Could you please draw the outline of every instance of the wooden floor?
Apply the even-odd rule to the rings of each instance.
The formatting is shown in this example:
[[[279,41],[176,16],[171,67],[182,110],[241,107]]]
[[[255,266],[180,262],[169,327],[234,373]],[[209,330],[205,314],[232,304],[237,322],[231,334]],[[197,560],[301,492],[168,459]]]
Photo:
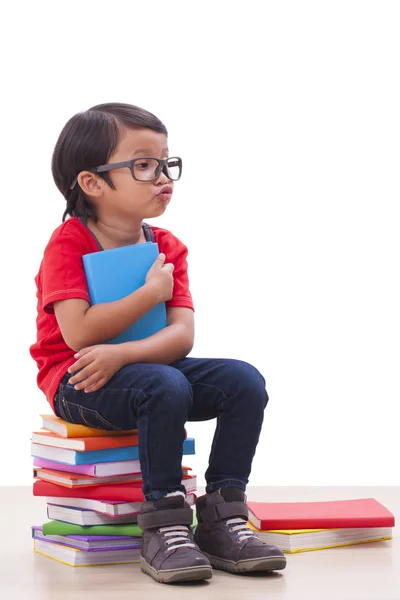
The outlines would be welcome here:
[[[2,542],[0,546],[0,598],[6,600],[20,599],[29,600],[109,600],[115,596],[120,600],[154,598],[161,593],[164,600],[188,597],[192,600],[202,597],[221,600],[238,598],[270,600],[400,600],[400,538],[396,528],[392,541],[289,555],[287,569],[269,575],[235,576],[216,571],[209,582],[185,584],[170,586],[158,584],[142,573],[137,565],[72,568],[33,553],[30,527],[34,524],[39,525],[46,521],[45,502],[43,498],[34,498],[30,487],[0,487],[0,501]],[[250,500],[291,501],[341,499],[374,497],[385,505],[396,515],[400,515],[400,488],[249,488],[248,495]]]

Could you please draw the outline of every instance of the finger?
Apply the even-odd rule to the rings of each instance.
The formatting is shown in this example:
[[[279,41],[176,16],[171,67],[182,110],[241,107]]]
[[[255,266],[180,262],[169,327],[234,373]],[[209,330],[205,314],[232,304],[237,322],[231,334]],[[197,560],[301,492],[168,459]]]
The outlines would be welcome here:
[[[94,349],[93,345],[92,347],[87,347],[80,350],[74,356],[74,358],[78,358],[88,354],[90,352]]]
[[[86,355],[78,359],[74,364],[69,367],[68,372],[70,373],[74,373],[79,370],[82,369],[88,365],[92,362],[93,362],[95,357],[90,354],[92,353],[87,353]]]
[[[104,378],[104,375],[100,372],[102,371],[96,371],[96,373],[94,373],[88,377],[83,381],[82,381],[75,386],[75,389],[84,390],[88,388],[92,385],[94,385]]]
[[[85,393],[90,393],[98,390],[102,387],[107,383],[108,379],[103,377],[103,378],[98,381],[98,382],[87,387],[84,390]]]
[[[161,268],[165,261],[166,257],[164,253],[160,253],[157,258],[155,262],[153,263],[153,267],[157,268]]]
[[[164,270],[166,270],[172,273],[174,270],[174,264],[172,263],[167,263],[161,268]]]
[[[100,371],[97,371],[74,386],[77,391],[82,390],[95,384],[102,378],[102,375]]]
[[[75,389],[80,389],[82,388],[78,388],[76,384],[80,384],[86,379],[98,371],[98,366],[96,367],[93,362],[81,370],[68,380],[68,384],[76,386],[75,387]]]

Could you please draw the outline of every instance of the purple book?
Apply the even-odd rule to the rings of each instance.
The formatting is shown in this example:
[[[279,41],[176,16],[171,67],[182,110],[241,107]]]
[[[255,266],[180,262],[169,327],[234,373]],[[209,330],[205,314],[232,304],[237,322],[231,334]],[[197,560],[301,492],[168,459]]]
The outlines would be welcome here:
[[[55,543],[72,547],[80,550],[92,552],[93,551],[106,551],[132,549],[142,548],[142,538],[138,537],[124,536],[95,536],[67,535],[63,536],[59,535],[42,535],[42,528],[39,526],[32,526],[32,537],[43,541]]]

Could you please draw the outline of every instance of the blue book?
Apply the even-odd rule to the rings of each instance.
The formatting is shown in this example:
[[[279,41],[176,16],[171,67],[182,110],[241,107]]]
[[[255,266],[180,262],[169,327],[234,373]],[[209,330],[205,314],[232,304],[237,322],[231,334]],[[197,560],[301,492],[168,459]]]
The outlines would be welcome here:
[[[139,460],[139,446],[130,446],[98,450],[84,451],[66,450],[63,448],[52,447],[36,444],[32,444],[32,450],[31,455],[35,457],[43,458],[64,464],[82,465],[129,460]],[[185,438],[183,446],[183,455],[191,455],[195,454],[195,449],[194,438]],[[66,451],[71,459],[67,462],[57,459],[58,455],[66,456]]]
[[[124,298],[144,285],[146,276],[148,271],[155,261],[159,253],[158,243],[151,242],[143,243],[90,253],[83,256],[83,263],[89,291],[91,305],[115,301]],[[148,337],[167,326],[167,318],[165,302],[158,304],[121,334],[108,342],[113,344],[143,339]]]

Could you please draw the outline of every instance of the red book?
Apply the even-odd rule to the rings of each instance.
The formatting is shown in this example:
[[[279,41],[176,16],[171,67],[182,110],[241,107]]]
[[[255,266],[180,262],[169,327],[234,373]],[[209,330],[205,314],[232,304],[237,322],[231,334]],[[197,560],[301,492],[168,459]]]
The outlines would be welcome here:
[[[79,498],[110,501],[139,502],[144,502],[144,497],[142,492],[143,480],[126,483],[101,485],[86,486],[84,489],[80,488],[70,488],[47,481],[41,480],[36,480],[33,484],[33,496],[40,496],[69,498]],[[182,483],[189,492],[196,490],[196,476],[184,476]]]
[[[377,527],[394,527],[395,521],[393,514],[381,504],[373,498],[323,502],[298,502],[280,503],[258,502],[248,502],[249,512],[249,522],[257,529],[262,531],[273,530],[320,529],[360,528]]]
[[[144,502],[144,497],[142,491],[143,481],[120,484],[115,484],[86,487],[84,490],[80,488],[72,489],[42,480],[38,480],[33,483],[33,496],[45,496],[69,498],[83,498],[99,500],[108,500],[130,502]]]

